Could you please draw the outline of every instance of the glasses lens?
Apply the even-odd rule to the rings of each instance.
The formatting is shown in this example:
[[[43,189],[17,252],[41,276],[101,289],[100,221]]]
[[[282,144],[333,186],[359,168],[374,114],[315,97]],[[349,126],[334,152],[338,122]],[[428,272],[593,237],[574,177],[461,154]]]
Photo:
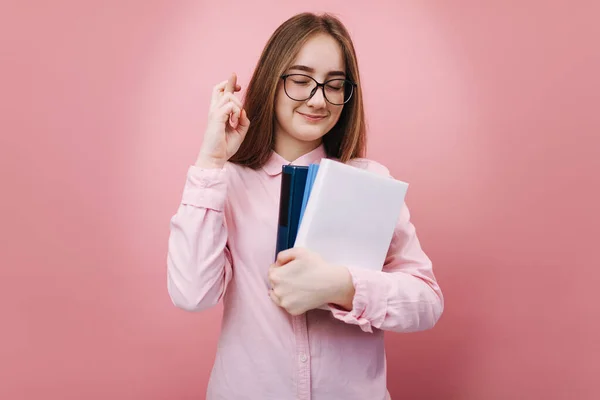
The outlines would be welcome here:
[[[312,96],[317,84],[312,78],[304,75],[292,74],[285,79],[285,93],[292,99],[298,101],[304,101],[308,99]],[[341,105],[347,102],[351,97],[353,93],[353,86],[350,81],[343,79],[335,79],[327,82],[324,88],[325,98],[331,103],[335,105]]]
[[[310,78],[306,76],[302,75],[289,75],[285,81],[285,90],[288,96],[292,99],[298,101],[304,101],[311,97],[311,91],[316,87],[316,82]]]
[[[325,86],[325,95],[328,101],[336,105],[340,105],[346,103],[351,97],[353,93],[353,85],[348,80],[342,79],[329,80]]]

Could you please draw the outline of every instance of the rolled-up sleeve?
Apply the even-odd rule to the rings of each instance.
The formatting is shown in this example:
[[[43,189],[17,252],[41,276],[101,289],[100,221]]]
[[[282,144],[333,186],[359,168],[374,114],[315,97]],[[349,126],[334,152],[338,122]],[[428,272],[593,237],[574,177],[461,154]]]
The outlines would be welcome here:
[[[372,332],[373,328],[398,332],[412,332],[430,329],[437,323],[443,311],[444,305],[443,295],[434,275],[431,261],[422,249],[414,226],[411,222],[408,207],[404,203],[382,271],[348,267],[351,275],[355,291],[352,310],[347,311],[333,306],[329,306],[334,317],[349,324],[359,325],[364,332]]]

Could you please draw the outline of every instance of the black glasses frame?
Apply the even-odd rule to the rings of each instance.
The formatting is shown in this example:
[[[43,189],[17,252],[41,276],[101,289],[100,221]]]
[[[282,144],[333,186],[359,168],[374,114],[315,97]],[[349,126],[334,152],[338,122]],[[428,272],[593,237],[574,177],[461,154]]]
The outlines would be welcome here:
[[[347,79],[343,78],[336,78],[330,79],[320,84],[316,79],[308,75],[302,74],[293,73],[295,74],[286,74],[279,77],[284,80],[284,90],[287,96],[291,99],[295,101],[307,101],[312,98],[319,88],[321,88],[324,97],[326,101],[333,105],[343,105],[347,103],[353,97],[354,91],[358,86],[357,84]],[[302,99],[296,99],[290,96],[287,91],[286,84],[286,79],[291,76],[300,76],[311,79],[316,85],[311,91],[309,97]],[[343,80],[351,85],[352,91],[346,100],[342,103],[334,103],[329,100],[326,95],[324,89],[326,85],[330,82],[338,80]]]

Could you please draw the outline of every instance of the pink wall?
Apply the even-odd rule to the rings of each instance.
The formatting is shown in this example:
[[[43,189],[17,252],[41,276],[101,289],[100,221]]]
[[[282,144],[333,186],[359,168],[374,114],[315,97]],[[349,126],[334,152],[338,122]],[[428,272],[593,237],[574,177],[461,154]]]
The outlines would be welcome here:
[[[432,258],[447,301],[446,313],[434,331],[409,335],[388,334],[390,389],[394,399],[600,399],[600,299],[599,216],[600,95],[597,2],[496,1],[406,2],[391,6],[309,1],[293,6],[265,0],[223,5],[149,0],[80,2],[11,2],[0,7],[0,135],[3,228],[0,232],[2,259],[0,271],[0,399],[202,399],[214,355],[221,307],[196,315],[174,309],[167,296],[165,277],[165,259],[169,219],[179,200],[187,166],[194,160],[201,138],[211,86],[236,70],[244,86],[269,34],[283,19],[301,10],[336,10],[353,33],[360,58],[370,126],[370,156],[388,165],[398,178],[412,182],[408,200],[424,246]]]

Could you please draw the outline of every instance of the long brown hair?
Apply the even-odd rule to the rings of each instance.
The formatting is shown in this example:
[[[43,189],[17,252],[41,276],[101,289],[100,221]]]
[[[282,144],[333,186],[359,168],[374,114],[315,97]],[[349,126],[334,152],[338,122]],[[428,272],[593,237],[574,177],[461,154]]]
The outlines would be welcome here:
[[[345,62],[347,78],[358,85],[349,102],[345,104],[339,119],[335,126],[322,139],[327,156],[344,162],[357,157],[363,157],[366,149],[366,128],[356,53],[348,31],[339,19],[329,14],[318,15],[311,13],[301,13],[290,18],[278,27],[267,42],[255,69],[244,98],[244,107],[251,122],[248,132],[238,151],[229,161],[255,169],[261,168],[268,160],[274,147],[274,132],[275,98],[280,77],[291,64],[305,42],[312,36],[319,33],[329,34],[340,44]]]

